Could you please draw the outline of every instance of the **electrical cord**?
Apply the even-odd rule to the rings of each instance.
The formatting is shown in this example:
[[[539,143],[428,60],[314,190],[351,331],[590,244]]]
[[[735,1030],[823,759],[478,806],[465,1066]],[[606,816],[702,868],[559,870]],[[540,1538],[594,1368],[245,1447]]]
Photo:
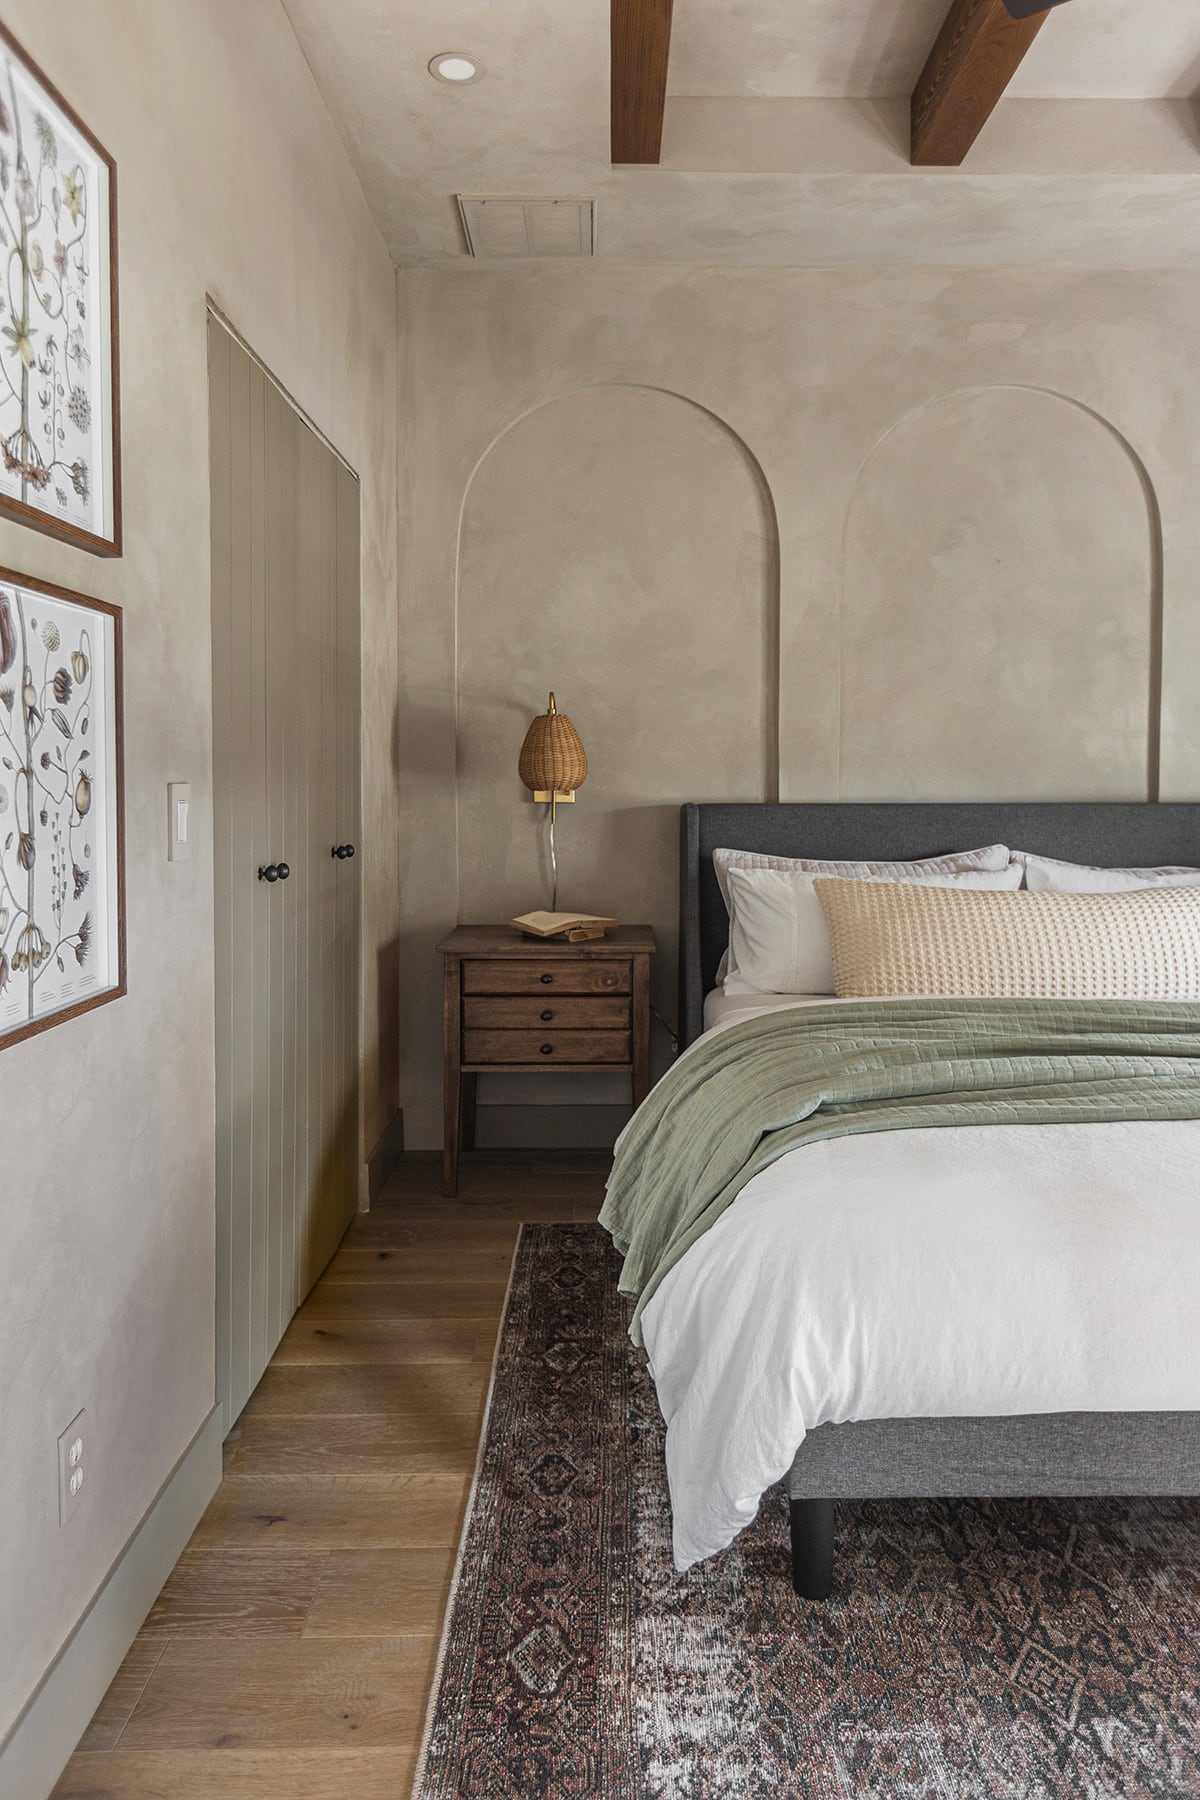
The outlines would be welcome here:
[[[679,1052],[679,1040],[677,1031],[658,1010],[652,1004],[650,1010],[653,1017],[658,1022],[665,1032],[671,1044],[672,1054],[677,1056]]]

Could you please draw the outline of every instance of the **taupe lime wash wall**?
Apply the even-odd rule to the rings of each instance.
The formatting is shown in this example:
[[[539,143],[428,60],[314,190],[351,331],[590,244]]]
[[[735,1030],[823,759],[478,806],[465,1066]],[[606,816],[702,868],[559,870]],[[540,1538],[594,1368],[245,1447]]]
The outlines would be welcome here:
[[[395,1091],[395,1020],[376,1006],[377,968],[391,966],[396,866],[393,758],[396,516],[394,274],[336,132],[277,0],[111,0],[50,10],[36,0],[7,0],[4,19],[118,161],[125,557],[105,562],[11,524],[0,524],[0,563],[100,595],[125,607],[129,997],[0,1054],[0,1735],[13,1720],[213,1404],[214,1268],[213,1038],[208,464],[205,296],[208,292],[361,476],[363,569],[366,1144],[382,1132]],[[82,1406],[90,1419],[88,1489],[74,1522],[58,1526],[56,1437]],[[195,811],[193,860],[166,863],[166,783],[190,780]]]
[[[409,1145],[439,1142],[439,976],[432,945],[450,922],[497,919],[548,902],[542,819],[515,774],[521,734],[552,686],[587,745],[592,774],[560,824],[561,902],[655,924],[661,940],[655,1002],[674,1016],[676,807],[684,799],[1193,797],[1200,793],[1200,451],[1200,279],[1195,274],[621,268],[576,265],[499,271],[472,266],[400,274],[401,466],[402,1091]],[[554,1141],[588,1128],[526,1109],[509,1116],[507,1136]],[[564,1076],[551,1088],[495,1077],[488,1098],[501,1104],[582,1094]],[[617,1077],[587,1089],[599,1138],[619,1119]]]

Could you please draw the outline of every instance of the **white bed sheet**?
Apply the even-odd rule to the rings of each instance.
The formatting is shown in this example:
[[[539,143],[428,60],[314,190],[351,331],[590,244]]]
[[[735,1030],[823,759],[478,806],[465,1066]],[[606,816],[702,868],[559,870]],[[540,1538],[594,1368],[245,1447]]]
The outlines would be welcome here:
[[[844,1138],[799,1148],[752,1179],[733,1205],[668,1274],[642,1316],[644,1338],[665,1419],[676,1565],[682,1569],[724,1548],[755,1515],[762,1493],[784,1475],[807,1431],[825,1422],[924,1416],[991,1416],[1065,1411],[1200,1410],[1200,1121],[924,1129]],[[717,1030],[773,1005],[745,1006],[722,1011]]]
[[[738,1018],[757,1016],[765,1012],[793,1005],[811,1005],[836,1001],[836,996],[830,994],[810,995],[780,994],[726,994],[722,988],[716,988],[705,997],[703,1012],[704,1032],[720,1024],[736,1022]]]

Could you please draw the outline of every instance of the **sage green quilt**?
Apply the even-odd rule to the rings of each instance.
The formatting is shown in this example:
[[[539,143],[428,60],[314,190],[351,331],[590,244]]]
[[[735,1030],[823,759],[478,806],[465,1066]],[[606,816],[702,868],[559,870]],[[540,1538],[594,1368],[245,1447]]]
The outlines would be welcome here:
[[[931,1127],[1200,1118],[1200,1003],[1138,1001],[914,999],[850,1001],[778,1010],[704,1037],[653,1089],[627,1129],[615,1159],[600,1219],[625,1257],[619,1287],[638,1301],[630,1334],[640,1343],[640,1315],[666,1274],[757,1173],[798,1146],[851,1134]]]

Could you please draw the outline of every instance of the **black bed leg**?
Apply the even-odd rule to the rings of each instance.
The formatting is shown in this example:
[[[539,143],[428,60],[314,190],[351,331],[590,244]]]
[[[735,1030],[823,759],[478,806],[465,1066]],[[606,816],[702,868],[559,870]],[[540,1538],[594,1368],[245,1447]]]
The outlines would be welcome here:
[[[833,1584],[834,1536],[835,1510],[833,1501],[825,1499],[790,1498],[790,1514],[793,1587],[799,1596],[813,1600],[824,1600],[830,1595]]]

